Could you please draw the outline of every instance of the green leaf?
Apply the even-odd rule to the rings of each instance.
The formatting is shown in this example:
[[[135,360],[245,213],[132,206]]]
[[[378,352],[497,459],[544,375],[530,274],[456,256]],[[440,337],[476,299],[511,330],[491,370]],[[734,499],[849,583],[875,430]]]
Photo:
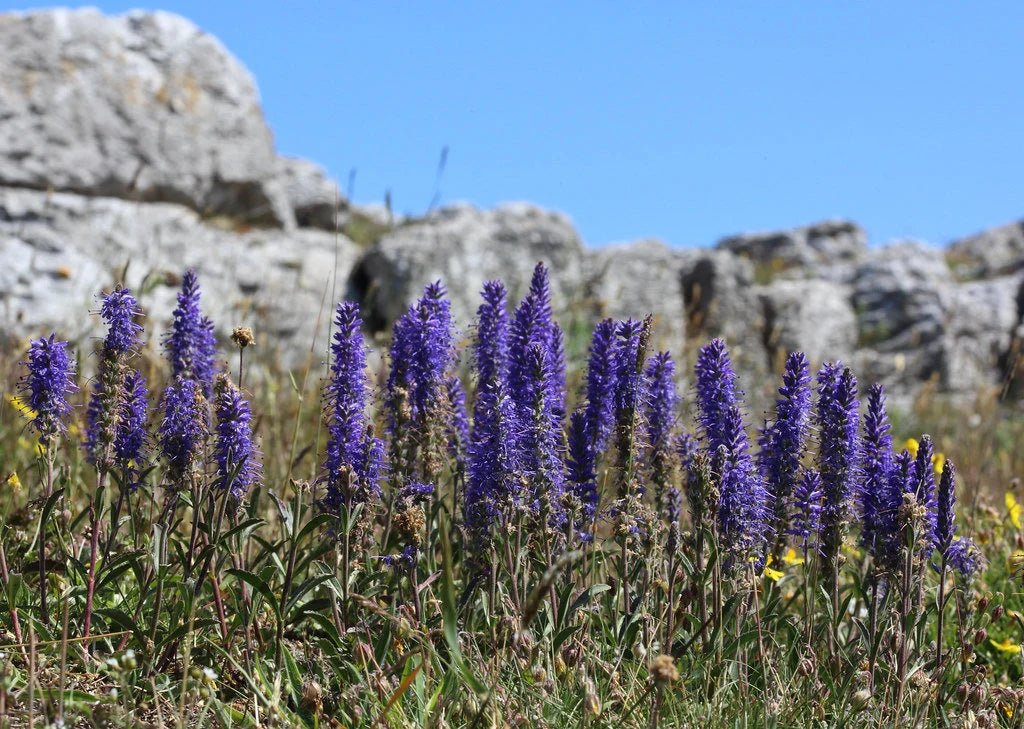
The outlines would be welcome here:
[[[442,569],[440,590],[443,624],[446,641],[453,656],[453,660],[467,684],[480,696],[485,696],[489,693],[487,688],[472,672],[466,663],[461,653],[458,630],[458,616],[453,577],[453,563],[450,543],[445,516],[439,512],[438,517],[439,540],[442,553]]]
[[[281,618],[279,602],[274,593],[264,580],[251,572],[245,570],[234,568],[226,570],[226,574],[248,584],[271,605],[278,620],[282,619]],[[253,608],[254,612],[256,608],[255,602]]]
[[[569,611],[569,615],[587,605],[597,596],[611,589],[610,585],[599,583],[587,588],[573,603]]]

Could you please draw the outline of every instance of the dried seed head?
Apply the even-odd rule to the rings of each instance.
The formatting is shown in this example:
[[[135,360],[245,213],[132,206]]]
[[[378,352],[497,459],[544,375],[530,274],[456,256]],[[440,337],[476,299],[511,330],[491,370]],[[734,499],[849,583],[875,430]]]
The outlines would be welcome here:
[[[851,705],[855,711],[863,711],[868,705],[871,698],[871,693],[867,690],[860,690],[855,692],[851,698]]]
[[[596,694],[596,690],[592,681],[587,679],[584,685],[584,704],[586,712],[596,718],[600,716],[601,712],[601,704]]]
[[[240,348],[244,349],[248,346],[255,344],[255,338],[252,329],[248,327],[243,327],[239,326],[234,328],[231,335],[231,339],[234,344]]]
[[[306,681],[302,686],[302,695],[300,707],[317,716],[322,712],[323,704],[323,691],[320,685],[314,680]]]
[[[422,508],[418,506],[413,506],[396,514],[394,521],[396,529],[409,541],[418,545],[421,537],[421,532],[426,522],[424,513]]]
[[[658,683],[670,683],[679,679],[679,673],[672,656],[663,654],[656,657],[652,662],[650,668],[650,674],[654,681]]]

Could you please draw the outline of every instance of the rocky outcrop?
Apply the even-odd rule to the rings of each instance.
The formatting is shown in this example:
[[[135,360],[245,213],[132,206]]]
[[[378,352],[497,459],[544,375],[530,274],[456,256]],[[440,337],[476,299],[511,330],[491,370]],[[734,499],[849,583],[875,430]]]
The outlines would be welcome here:
[[[200,270],[204,307],[218,325],[218,334],[225,339],[234,325],[249,324],[256,330],[258,348],[285,366],[301,363],[314,345],[316,353],[325,349],[332,291],[340,296],[358,251],[348,239],[319,231],[252,230],[241,232],[210,227],[190,208],[170,203],[139,204],[116,199],[0,187],[0,332],[21,337],[51,330],[81,342],[97,332],[96,318],[88,314],[97,308],[96,293],[118,280],[135,289],[145,310],[159,314],[146,322],[147,337],[157,342],[174,306],[181,272],[190,267]]]
[[[203,214],[220,214],[260,224],[290,225],[291,213],[277,172],[272,137],[262,115],[254,82],[248,72],[218,41],[183,18],[171,14],[134,12],[111,18],[94,9],[60,10],[0,16],[0,97],[4,102],[0,121],[0,185],[46,189],[135,200],[181,203]]]
[[[522,203],[514,203],[484,212],[465,204],[441,209],[417,221],[407,221],[386,235],[363,256],[350,276],[349,296],[361,303],[364,321],[372,331],[382,330],[403,313],[428,283],[439,280],[447,284],[455,318],[464,324],[471,321],[479,304],[479,294],[485,280],[502,279],[515,302],[527,291],[535,264],[542,260],[556,273],[552,281],[553,306],[562,313],[581,294],[583,249],[575,229],[565,216]]]
[[[277,173],[281,181],[295,220],[299,227],[317,228],[330,231],[343,227],[347,220],[348,201],[341,195],[336,183],[328,177],[322,167],[306,160],[294,158],[282,157],[277,160]]]
[[[990,277],[1014,272],[1024,269],[1024,220],[995,228],[955,242],[948,248],[948,259],[955,272],[962,278],[973,278]]]
[[[180,273],[189,266],[199,270],[206,307],[223,339],[234,324],[252,324],[265,359],[287,367],[325,350],[332,303],[343,295],[360,302],[368,334],[383,334],[432,280],[446,283],[459,327],[470,334],[484,281],[503,279],[514,305],[525,292],[538,260],[552,268],[553,306],[567,329],[566,345],[572,355],[584,352],[590,327],[598,318],[656,317],[653,347],[673,349],[683,360],[712,336],[726,337],[746,387],[771,398],[775,377],[749,377],[777,371],[789,350],[804,350],[815,364],[836,358],[853,364],[862,382],[884,381],[895,400],[910,398],[926,381],[961,398],[1024,376],[1020,355],[1024,331],[1024,223],[1015,223],[953,243],[946,251],[911,242],[870,249],[863,229],[848,221],[827,221],[785,231],[730,236],[711,248],[679,249],[651,240],[587,249],[567,217],[523,202],[486,210],[458,204],[416,218],[396,219],[385,205],[361,207],[348,203],[324,170],[310,161],[277,156],[249,73],[217,41],[177,15],[135,12],[111,19],[92,9],[0,15],[0,337],[20,339],[52,330],[82,342],[98,333],[95,294],[118,280],[132,286],[154,318],[146,323],[149,339],[157,340],[172,308]]]
[[[651,312],[655,315],[655,334],[652,346],[681,353],[686,340],[687,305],[684,293],[683,272],[690,258],[686,253],[655,240],[643,240],[628,244],[608,246],[588,252],[584,258],[585,304],[584,310],[592,312],[594,318],[610,317],[615,319],[640,318]]]
[[[856,262],[864,257],[867,251],[867,235],[861,227],[849,221],[831,220],[789,230],[731,236],[718,241],[717,248],[748,259],[771,275],[797,268],[802,275],[819,269]]]

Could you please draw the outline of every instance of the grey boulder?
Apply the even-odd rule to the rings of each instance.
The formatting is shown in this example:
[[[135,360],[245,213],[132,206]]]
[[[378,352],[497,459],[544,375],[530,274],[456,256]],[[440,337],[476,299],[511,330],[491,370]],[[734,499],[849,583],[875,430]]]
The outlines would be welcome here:
[[[164,12],[134,12],[111,18],[93,9],[0,14],[0,185],[80,193],[84,195],[179,203],[205,215],[224,215],[258,224],[291,225],[291,214],[282,183],[277,179],[272,135],[263,118],[254,81],[247,70],[214,38],[183,18]]]

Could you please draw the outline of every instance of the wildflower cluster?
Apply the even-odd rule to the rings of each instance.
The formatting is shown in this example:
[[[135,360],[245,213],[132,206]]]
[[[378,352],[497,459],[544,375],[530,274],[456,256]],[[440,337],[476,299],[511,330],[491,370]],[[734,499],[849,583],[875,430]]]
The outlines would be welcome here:
[[[353,690],[398,697],[415,681],[467,682],[474,696],[434,704],[474,725],[487,704],[468,664],[491,671],[488,655],[513,651],[515,672],[549,695],[567,681],[593,718],[611,709],[629,717],[620,671],[648,690],[651,726],[671,712],[673,690],[775,698],[790,690],[774,673],[806,677],[833,670],[822,655],[856,676],[856,689],[828,719],[871,710],[876,696],[893,697],[900,708],[916,690],[923,706],[953,701],[953,687],[980,682],[968,667],[990,620],[969,592],[986,564],[957,515],[957,470],[926,434],[896,450],[882,384],[861,388],[851,368],[828,361],[815,373],[803,352],[788,354],[772,413],[752,424],[726,341],[715,338],[697,350],[689,404],[672,353],[658,350],[654,319],[600,320],[591,333],[579,376],[567,364],[566,335],[556,320],[548,270],[540,263],[519,302],[498,280],[484,283],[474,326],[460,332],[444,284],[433,282],[394,324],[378,381],[357,302],[341,301],[334,310],[314,430],[301,430],[302,397],[284,465],[263,464],[260,415],[236,379],[219,359],[214,324],[201,311],[198,275],[186,271],[164,342],[165,376],[142,367],[141,308],[129,289],[118,287],[103,296],[99,312],[108,330],[97,351],[82,439],[88,462],[88,539],[52,539],[55,529],[40,527],[32,564],[45,571],[47,546],[73,544],[69,579],[77,579],[82,619],[67,621],[87,652],[106,639],[109,653],[133,656],[117,679],[127,683],[136,669],[175,671],[184,695],[210,700],[245,683],[268,698],[260,712],[327,714],[328,706],[357,726]],[[30,343],[20,400],[42,447],[51,495],[56,446],[69,434],[76,372],[67,345],[51,336]],[[345,671],[298,680],[322,658],[296,660],[296,635],[337,656]],[[33,630],[54,630],[45,602],[54,592],[41,574]],[[197,667],[222,655],[231,658],[222,682]],[[200,650],[187,632],[214,629],[216,650]],[[230,340],[240,349],[254,342],[251,330],[236,328]],[[13,630],[21,631],[17,605],[6,605]],[[398,690],[387,673],[404,671],[405,688]],[[1008,654],[1014,646],[1002,634],[994,649]],[[132,589],[118,590],[118,580],[131,570]],[[118,558],[119,529],[132,546]],[[265,675],[288,679],[267,689]],[[598,696],[602,674],[612,697]],[[852,685],[832,674],[829,685]],[[2,549],[0,576],[8,580]]]

